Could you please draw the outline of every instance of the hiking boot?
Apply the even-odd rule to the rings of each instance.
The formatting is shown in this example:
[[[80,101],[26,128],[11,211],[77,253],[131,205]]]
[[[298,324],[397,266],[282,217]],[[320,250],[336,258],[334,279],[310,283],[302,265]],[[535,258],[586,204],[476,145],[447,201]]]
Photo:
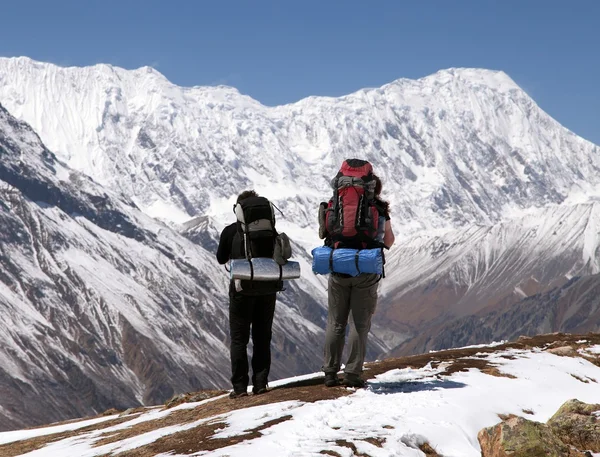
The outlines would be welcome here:
[[[235,399],[248,396],[248,395],[247,391],[240,391],[232,390],[234,391],[230,392],[229,397],[231,399]]]
[[[364,380],[358,375],[350,373],[346,373],[343,380],[342,379],[342,384],[347,387],[360,388],[364,388],[366,384]]]
[[[256,395],[260,395],[265,393],[268,392],[267,386],[254,386],[252,390],[253,394]]]
[[[340,382],[338,378],[337,373],[326,373],[324,383],[326,387],[330,387],[339,386]]]

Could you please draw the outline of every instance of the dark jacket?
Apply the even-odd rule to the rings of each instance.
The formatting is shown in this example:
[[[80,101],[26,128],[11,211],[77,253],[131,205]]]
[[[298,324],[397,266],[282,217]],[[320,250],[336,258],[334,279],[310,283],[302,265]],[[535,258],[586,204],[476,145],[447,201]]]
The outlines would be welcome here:
[[[224,228],[220,236],[220,238],[216,256],[219,264],[226,264],[231,258],[234,238],[237,232],[237,223],[233,223],[228,226]]]

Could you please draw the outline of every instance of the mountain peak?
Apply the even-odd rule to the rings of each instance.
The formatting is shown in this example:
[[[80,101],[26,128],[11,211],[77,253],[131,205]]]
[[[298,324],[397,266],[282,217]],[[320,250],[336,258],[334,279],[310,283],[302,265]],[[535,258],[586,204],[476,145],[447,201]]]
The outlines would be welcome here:
[[[520,88],[508,74],[503,71],[478,68],[448,68],[450,69],[441,70],[430,77],[433,78],[450,78],[478,84],[482,84],[503,91],[515,90]]]
[[[382,89],[388,88],[392,89],[397,88],[404,90],[408,87],[415,87],[416,90],[421,91],[427,88],[439,88],[450,85],[465,86],[472,88],[476,90],[481,87],[486,87],[501,93],[507,93],[513,91],[522,91],[519,85],[507,74],[503,71],[478,68],[460,68],[458,67],[439,70],[435,73],[417,79],[401,78],[383,86]]]
[[[154,78],[159,81],[171,84],[165,76],[153,67],[149,66],[143,66],[136,69],[129,70],[115,65],[104,63],[99,63],[88,66],[79,66],[63,65],[47,62],[38,61],[25,56],[18,57],[0,57],[0,70],[5,68],[9,71],[24,71],[29,72],[33,70],[37,72],[41,71],[43,76],[49,72],[57,74],[68,75],[71,79],[92,74],[98,74],[103,75],[109,78],[113,77],[122,78],[129,74],[134,76],[134,78]]]

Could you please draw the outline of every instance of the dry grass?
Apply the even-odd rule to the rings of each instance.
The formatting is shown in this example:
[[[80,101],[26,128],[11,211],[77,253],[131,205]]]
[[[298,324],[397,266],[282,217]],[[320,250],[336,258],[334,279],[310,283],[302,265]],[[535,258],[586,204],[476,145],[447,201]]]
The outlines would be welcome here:
[[[38,437],[6,444],[0,446],[0,456],[5,457],[13,457],[40,449],[48,444],[59,441],[64,439],[83,435],[89,432],[100,430],[124,423],[132,419],[130,417],[122,417],[81,428],[76,430]],[[75,422],[71,420],[69,423]]]
[[[179,405],[183,403],[199,402],[205,400],[219,396],[228,393],[224,390],[202,390],[202,391],[177,395],[172,398],[165,404],[165,408],[171,408]]]
[[[432,448],[428,443],[425,443],[418,447],[425,455],[427,457],[442,457],[441,455],[437,453],[437,451]]]
[[[583,383],[587,383],[586,384],[590,382],[588,379],[585,379],[577,375],[573,374],[571,374],[572,377]]]
[[[499,371],[497,367],[492,365],[488,365],[488,366],[482,369],[481,371],[486,374],[497,377],[504,377],[512,379],[516,379],[516,376],[506,373]]]
[[[335,444],[341,447],[346,447],[352,450],[353,454],[353,456],[358,457],[371,457],[370,455],[363,453],[359,453],[355,444],[351,442],[349,442],[345,440],[336,440]]]
[[[269,421],[256,428],[247,431],[240,435],[228,438],[214,438],[215,433],[221,429],[226,428],[228,424],[221,422],[217,422],[206,424],[167,436],[161,438],[148,445],[137,448],[133,450],[117,454],[120,457],[152,457],[156,455],[170,452],[183,455],[195,453],[203,451],[211,451],[237,444],[243,441],[253,440],[262,436],[261,431],[291,419],[290,415]]]
[[[158,420],[143,422],[117,432],[112,432],[101,438],[96,444],[98,446],[115,442],[165,427],[176,425],[181,425],[196,421],[200,419],[212,417],[228,413],[233,410],[292,400],[297,400],[305,402],[312,402],[340,397],[351,394],[349,390],[341,388],[326,388],[320,379],[319,385],[304,386],[299,382],[290,387],[274,389],[263,395],[254,395],[233,399],[226,397],[202,404],[195,408],[178,410]]]
[[[474,368],[482,370],[494,366],[482,357],[485,355],[510,349],[525,350],[536,348],[548,349],[552,347],[557,347],[569,345],[575,350],[592,345],[600,344],[600,334],[590,333],[583,335],[576,335],[560,333],[549,334],[530,337],[521,337],[516,341],[492,347],[485,347],[441,350],[431,353],[387,359],[379,362],[368,364],[370,377],[394,369],[411,368],[416,369],[424,367],[430,362],[435,369],[441,363],[449,363],[450,365],[443,374],[450,374],[460,371],[464,371]],[[583,356],[589,361],[600,366],[600,357]],[[509,359],[515,359],[513,355],[507,354],[502,357]],[[576,343],[581,340],[586,340],[586,343]],[[504,376],[511,376],[500,374]]]
[[[383,438],[377,437],[374,437],[370,438],[366,438],[363,440],[375,446],[382,448],[386,440]]]

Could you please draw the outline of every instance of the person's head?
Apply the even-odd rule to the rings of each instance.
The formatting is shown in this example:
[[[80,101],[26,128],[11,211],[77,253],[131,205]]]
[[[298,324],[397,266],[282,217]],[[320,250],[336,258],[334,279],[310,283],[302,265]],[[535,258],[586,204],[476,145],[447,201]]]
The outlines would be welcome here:
[[[253,190],[247,190],[238,195],[237,199],[237,203],[239,203],[244,200],[251,197],[258,197],[258,194]]]

